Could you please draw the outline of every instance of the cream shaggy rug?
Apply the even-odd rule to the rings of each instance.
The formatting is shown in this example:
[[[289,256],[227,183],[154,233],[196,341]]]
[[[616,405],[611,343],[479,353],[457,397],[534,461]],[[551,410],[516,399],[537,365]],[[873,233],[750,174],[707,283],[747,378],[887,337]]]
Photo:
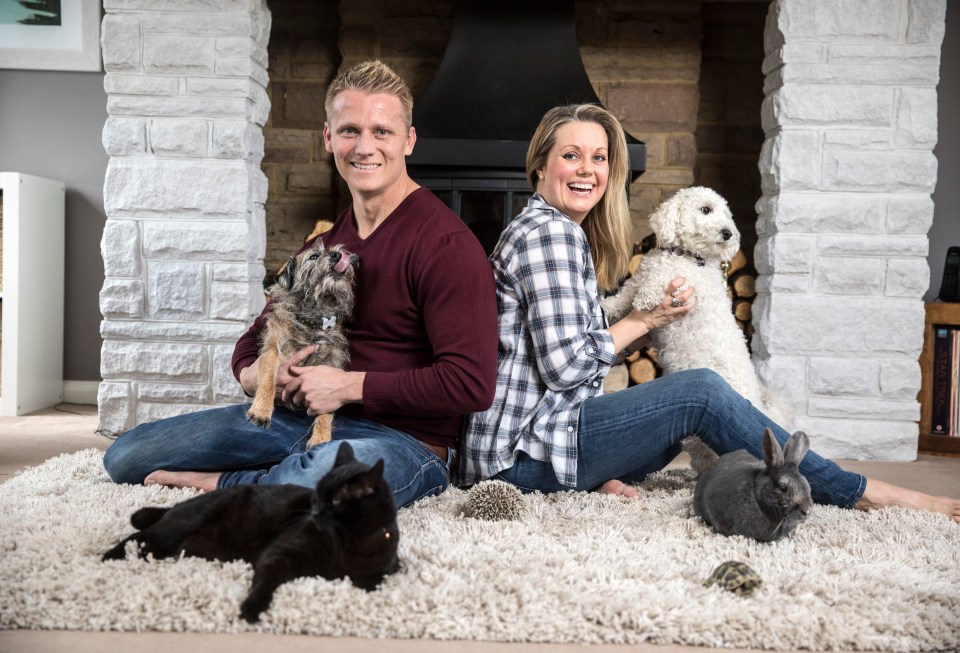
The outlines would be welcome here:
[[[114,485],[103,472],[100,451],[90,450],[54,458],[0,485],[0,628],[93,630],[296,633],[341,636],[592,643],[660,643],[774,649],[919,651],[956,650],[960,645],[960,527],[939,515],[890,509],[869,514],[818,506],[791,538],[770,545],[716,535],[691,513],[691,489],[682,472],[665,475],[638,501],[581,493],[525,497],[528,510],[524,520],[493,522],[463,517],[467,494],[455,489],[400,511],[402,571],[388,578],[378,591],[367,593],[344,582],[304,578],[281,587],[260,625],[250,626],[236,616],[253,573],[246,563],[219,564],[191,558],[153,562],[135,560],[100,563],[100,555],[129,532],[128,514],[143,505],[168,505],[192,496],[192,491]],[[741,597],[701,584],[719,562],[732,559],[747,561],[765,579],[754,595]]]

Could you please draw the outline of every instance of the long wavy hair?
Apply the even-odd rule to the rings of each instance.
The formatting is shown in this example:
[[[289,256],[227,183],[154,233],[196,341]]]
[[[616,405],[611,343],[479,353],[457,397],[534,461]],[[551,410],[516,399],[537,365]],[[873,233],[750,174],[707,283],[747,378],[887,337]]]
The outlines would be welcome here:
[[[555,144],[557,130],[565,124],[576,121],[597,123],[604,129],[608,142],[608,160],[609,174],[605,194],[581,222],[591,249],[599,288],[606,290],[613,290],[626,275],[631,254],[632,229],[627,196],[627,184],[629,165],[625,133],[616,117],[604,108],[593,104],[577,104],[555,107],[544,115],[529,144],[526,160],[526,173],[532,187],[536,192],[539,180],[537,171],[545,167],[549,153]]]

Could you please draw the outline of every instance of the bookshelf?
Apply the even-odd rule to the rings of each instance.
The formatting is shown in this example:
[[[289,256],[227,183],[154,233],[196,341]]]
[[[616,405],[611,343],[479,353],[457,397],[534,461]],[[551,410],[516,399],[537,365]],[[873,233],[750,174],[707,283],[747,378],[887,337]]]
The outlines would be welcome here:
[[[0,286],[0,416],[21,415],[62,402],[63,383],[65,187],[62,182],[14,172],[0,172],[0,250],[2,257]]]
[[[920,394],[918,396],[921,406],[919,447],[920,452],[960,456],[960,437],[953,437],[938,435],[931,435],[931,420],[933,365],[933,325],[947,325],[960,327],[960,303],[931,302],[925,304],[924,344],[920,359],[922,377]]]

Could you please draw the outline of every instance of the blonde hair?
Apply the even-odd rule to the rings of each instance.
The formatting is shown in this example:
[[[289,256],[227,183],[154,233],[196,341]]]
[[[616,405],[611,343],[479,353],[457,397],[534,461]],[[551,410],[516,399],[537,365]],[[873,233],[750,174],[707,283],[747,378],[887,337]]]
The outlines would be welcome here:
[[[607,136],[609,174],[605,193],[582,222],[591,250],[599,288],[606,290],[613,290],[626,275],[632,250],[631,244],[632,232],[627,195],[627,184],[629,165],[625,134],[618,120],[607,109],[591,104],[556,106],[544,115],[529,144],[526,161],[526,174],[536,192],[539,179],[537,171],[545,167],[549,153],[556,143],[556,133],[561,126],[574,121],[597,123],[603,128]]]
[[[370,94],[382,93],[393,95],[399,99],[403,108],[404,119],[408,128],[412,125],[413,98],[408,86],[396,72],[380,60],[372,60],[358,63],[345,70],[340,72],[328,87],[325,98],[324,107],[328,117],[331,113],[332,105],[337,95],[342,92],[350,90],[361,91]]]

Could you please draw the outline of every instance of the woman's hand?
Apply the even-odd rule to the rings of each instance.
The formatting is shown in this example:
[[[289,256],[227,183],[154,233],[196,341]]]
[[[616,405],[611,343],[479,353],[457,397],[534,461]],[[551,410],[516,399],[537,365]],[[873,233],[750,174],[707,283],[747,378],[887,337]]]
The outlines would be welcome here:
[[[636,318],[644,322],[647,326],[649,331],[664,326],[681,318],[691,311],[695,306],[694,288],[691,286],[684,288],[686,281],[684,277],[676,277],[670,281],[664,291],[664,298],[659,304],[649,311],[642,311],[635,309]]]
[[[686,281],[684,277],[676,277],[665,287],[663,300],[651,310],[645,311],[635,309],[609,328],[617,351],[624,353],[635,350],[645,344],[647,335],[650,331],[680,319],[695,307],[694,291],[692,287],[683,288]]]

